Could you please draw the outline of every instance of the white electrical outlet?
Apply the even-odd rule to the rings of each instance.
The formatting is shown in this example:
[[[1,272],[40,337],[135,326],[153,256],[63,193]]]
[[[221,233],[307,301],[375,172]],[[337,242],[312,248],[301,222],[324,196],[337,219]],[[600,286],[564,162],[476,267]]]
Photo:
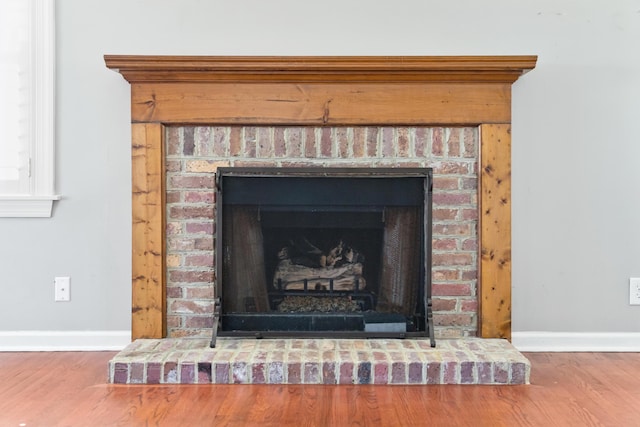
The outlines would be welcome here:
[[[640,305],[640,278],[630,278],[629,281],[630,286],[630,290],[629,301],[630,305]]]
[[[54,277],[54,298],[56,302],[63,302],[70,301],[70,277]]]

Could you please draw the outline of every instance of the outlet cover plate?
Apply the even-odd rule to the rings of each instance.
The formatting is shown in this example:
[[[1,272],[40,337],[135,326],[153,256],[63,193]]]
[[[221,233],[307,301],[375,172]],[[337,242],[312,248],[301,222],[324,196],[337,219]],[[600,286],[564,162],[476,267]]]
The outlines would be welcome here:
[[[54,287],[55,291],[54,300],[57,302],[65,302],[70,301],[70,277],[55,277],[54,282]]]
[[[630,278],[629,282],[630,286],[630,292],[629,301],[630,305],[640,305],[640,278]]]

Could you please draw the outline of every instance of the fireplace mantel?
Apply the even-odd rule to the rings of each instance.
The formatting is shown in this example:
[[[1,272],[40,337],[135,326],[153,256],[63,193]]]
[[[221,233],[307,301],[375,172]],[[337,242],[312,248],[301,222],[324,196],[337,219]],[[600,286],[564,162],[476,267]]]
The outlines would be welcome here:
[[[479,125],[480,141],[478,212],[479,255],[478,260],[478,334],[483,337],[511,337],[511,85],[524,73],[535,67],[537,56],[375,57],[252,57],[137,56],[105,55],[106,66],[119,72],[131,85],[132,165],[132,338],[160,338],[166,335],[165,263],[166,252],[163,129],[164,125],[191,124],[330,126],[347,125]]]

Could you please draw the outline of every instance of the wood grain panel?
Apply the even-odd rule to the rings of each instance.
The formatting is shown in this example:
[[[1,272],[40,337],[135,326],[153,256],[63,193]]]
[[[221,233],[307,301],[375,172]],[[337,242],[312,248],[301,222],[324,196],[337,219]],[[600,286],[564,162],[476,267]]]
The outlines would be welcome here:
[[[510,122],[510,85],[502,83],[484,84],[469,84],[454,86],[443,84],[294,84],[249,84],[195,83],[191,84],[167,83],[154,85],[144,84],[132,84],[132,122],[147,122],[209,124],[318,125],[415,125],[427,123],[457,125]]]
[[[163,126],[159,124],[132,124],[132,338],[159,338],[165,335],[165,247],[165,234],[164,227],[165,219],[163,157]]]
[[[480,336],[489,337],[511,338],[511,133],[509,124],[490,125],[486,124],[480,127],[481,148],[480,153],[479,212],[480,255],[479,270],[479,323],[478,327]]]

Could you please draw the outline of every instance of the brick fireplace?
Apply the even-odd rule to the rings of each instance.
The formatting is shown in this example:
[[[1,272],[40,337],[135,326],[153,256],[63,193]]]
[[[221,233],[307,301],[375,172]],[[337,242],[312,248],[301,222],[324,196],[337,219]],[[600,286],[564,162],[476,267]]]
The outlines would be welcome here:
[[[536,57],[300,57],[274,58],[105,56],[107,67],[118,70],[132,85],[133,241],[132,338],[209,335],[215,274],[214,255],[213,183],[215,170],[221,166],[297,167],[433,167],[434,175],[433,294],[438,337],[510,337],[510,88],[518,77],[535,66]]]
[[[214,291],[212,286],[215,268],[214,236],[217,229],[214,216],[214,175],[219,167],[265,167],[378,168],[434,168],[434,191],[433,279],[436,337],[475,337],[477,330],[477,189],[478,131],[477,127],[307,127],[185,126],[167,128],[166,140],[167,272],[167,335],[171,337],[206,336],[211,334]]]

